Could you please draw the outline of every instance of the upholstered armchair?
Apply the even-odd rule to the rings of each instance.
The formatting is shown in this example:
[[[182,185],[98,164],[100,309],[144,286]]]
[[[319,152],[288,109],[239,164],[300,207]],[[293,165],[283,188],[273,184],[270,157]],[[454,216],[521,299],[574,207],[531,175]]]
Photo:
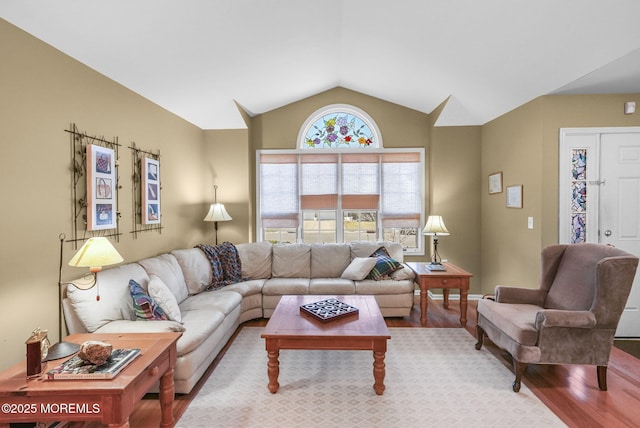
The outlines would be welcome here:
[[[476,350],[481,349],[485,333],[499,347],[510,353],[514,361],[515,380],[512,386],[515,392],[520,391],[521,379],[528,364],[584,364],[597,366],[597,377],[600,390],[607,391],[606,372],[611,349],[618,323],[627,301],[638,264],[638,257],[612,246],[584,243],[571,245],[552,245],[542,250],[541,276],[538,290],[501,286],[496,287],[494,296],[480,300],[477,307],[478,317]]]

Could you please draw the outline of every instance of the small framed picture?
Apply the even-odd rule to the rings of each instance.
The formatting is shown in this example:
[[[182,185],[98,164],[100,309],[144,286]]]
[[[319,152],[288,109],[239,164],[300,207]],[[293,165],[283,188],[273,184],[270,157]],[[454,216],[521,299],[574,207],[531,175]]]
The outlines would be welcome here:
[[[509,208],[523,208],[523,185],[513,185],[506,187],[506,206]]]
[[[489,194],[493,194],[502,193],[503,189],[502,184],[502,171],[493,173],[488,176],[488,186]]]
[[[87,162],[87,230],[103,230],[116,228],[117,224],[117,211],[115,189],[117,178],[115,170],[115,153],[113,149],[108,148],[96,145],[89,144],[86,146]]]
[[[160,188],[160,180],[159,161],[148,157],[141,158],[142,166],[141,164],[142,190],[142,224],[146,225],[153,224],[161,224]]]

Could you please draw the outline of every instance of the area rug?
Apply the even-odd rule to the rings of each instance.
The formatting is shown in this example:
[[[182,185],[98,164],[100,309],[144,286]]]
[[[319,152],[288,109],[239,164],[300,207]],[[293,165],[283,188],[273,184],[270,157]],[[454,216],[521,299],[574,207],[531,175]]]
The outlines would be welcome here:
[[[378,397],[373,390],[373,357],[371,351],[318,351],[284,350],[280,352],[279,392],[272,394],[267,389],[267,358],[264,341],[260,337],[262,327],[244,327],[201,390],[175,426],[184,428],[207,427],[421,427],[429,426],[448,427],[553,427],[566,426],[523,384],[519,394],[512,391],[513,374],[487,350],[475,351],[475,339],[463,328],[389,328],[392,338],[388,343],[384,394]]]

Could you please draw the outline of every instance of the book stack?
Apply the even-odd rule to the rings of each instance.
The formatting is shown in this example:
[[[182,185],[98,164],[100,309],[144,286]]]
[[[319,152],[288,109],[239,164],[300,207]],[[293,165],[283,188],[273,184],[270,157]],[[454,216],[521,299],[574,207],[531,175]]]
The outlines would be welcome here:
[[[115,349],[104,364],[96,365],[83,360],[77,355],[74,356],[61,364],[50,370],[46,374],[48,380],[59,380],[98,379],[110,379],[114,377],[140,354],[140,349]]]

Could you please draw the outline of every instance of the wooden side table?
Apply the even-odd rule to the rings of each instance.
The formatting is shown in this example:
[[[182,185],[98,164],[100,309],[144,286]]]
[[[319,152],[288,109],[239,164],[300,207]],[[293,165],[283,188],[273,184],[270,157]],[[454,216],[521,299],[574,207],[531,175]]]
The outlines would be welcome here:
[[[446,271],[429,271],[427,267],[429,263],[423,262],[408,262],[407,264],[416,274],[416,281],[419,284],[420,290],[421,325],[425,327],[427,323],[428,290],[434,288],[442,289],[444,300],[443,304],[444,308],[448,308],[449,302],[449,293],[450,289],[460,289],[460,322],[462,326],[466,326],[467,320],[467,312],[468,292],[470,283],[470,279],[473,275],[458,267],[450,263],[443,263]]]
[[[66,337],[65,341],[79,343],[89,340],[100,340],[112,344],[114,348],[141,348],[141,354],[115,377],[109,380],[46,380],[46,373],[34,379],[26,379],[26,364],[22,362],[0,373],[0,428],[8,427],[12,422],[98,421],[111,427],[129,427],[129,416],[135,405],[156,382],[160,380],[160,390],[159,397],[162,415],[161,427],[170,427],[174,426],[173,413],[174,385],[173,380],[175,363],[177,358],[176,343],[182,333],[158,333],[150,334],[116,333],[112,334],[76,334]],[[47,370],[65,360],[48,361]]]

